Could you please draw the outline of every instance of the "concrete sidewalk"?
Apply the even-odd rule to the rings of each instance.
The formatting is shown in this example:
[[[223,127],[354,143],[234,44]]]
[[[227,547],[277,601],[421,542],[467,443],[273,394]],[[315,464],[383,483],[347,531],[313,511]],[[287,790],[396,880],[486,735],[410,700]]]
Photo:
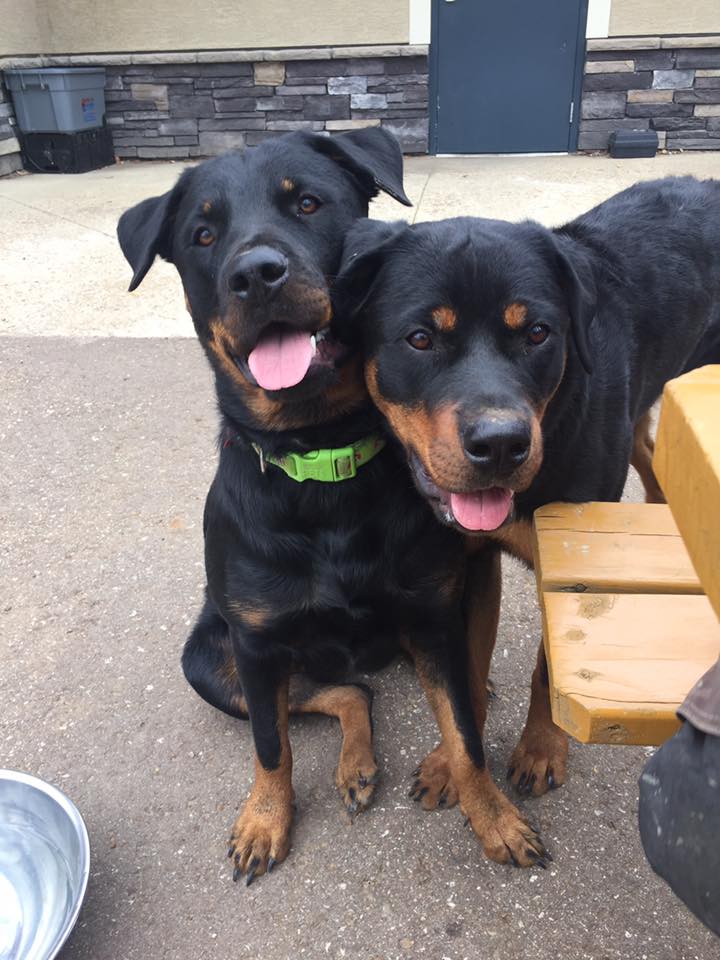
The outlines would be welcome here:
[[[32,175],[0,179],[0,202],[4,229],[0,278],[0,332],[21,335],[193,336],[174,268],[158,261],[139,290],[129,297],[127,287],[131,274],[114,238],[117,220],[123,210],[141,200],[170,189],[186,165],[177,163],[127,163],[77,176]],[[639,179],[690,173],[701,177],[720,176],[720,155],[712,153],[662,155],[650,160],[616,161],[607,157],[561,156],[463,159],[407,158],[405,188],[416,206],[407,209],[384,195],[372,204],[371,214],[379,218],[423,221],[461,215],[487,216],[513,220],[531,217],[551,226],[562,223]]]
[[[383,776],[375,807],[350,826],[332,784],[340,735],[328,719],[303,719],[292,724],[298,816],[289,860],[249,889],[233,884],[225,854],[228,831],[252,780],[252,753],[249,726],[223,716],[200,700],[183,679],[178,658],[204,589],[201,511],[215,461],[216,412],[210,374],[182,305],[180,286],[167,264],[159,265],[133,297],[125,294],[130,271],[114,243],[115,218],[128,204],[171,186],[179,165],[131,165],[78,177],[23,177],[0,182],[5,231],[0,299],[0,381],[3,385],[0,434],[5,482],[0,510],[0,765],[37,774],[65,789],[87,817],[93,862],[87,900],[63,960],[196,960],[334,958],[464,960],[720,960],[720,946],[652,873],[642,854],[636,827],[637,780],[648,751],[636,748],[571,746],[569,783],[551,795],[519,804],[538,825],[556,860],[548,872],[512,870],[486,862],[458,810],[425,814],[407,798],[410,772],[436,741],[435,726],[413,674],[399,663],[369,680],[375,691],[376,746]],[[558,222],[639,177],[669,172],[713,173],[718,158],[705,155],[623,163],[583,157],[410,162],[408,180],[420,218],[478,212]],[[539,626],[533,577],[510,561],[505,564],[503,617],[492,671],[500,695],[490,711],[486,743],[499,780],[524,720]],[[394,217],[408,212],[384,198],[376,214]],[[640,498],[633,480],[627,496]]]

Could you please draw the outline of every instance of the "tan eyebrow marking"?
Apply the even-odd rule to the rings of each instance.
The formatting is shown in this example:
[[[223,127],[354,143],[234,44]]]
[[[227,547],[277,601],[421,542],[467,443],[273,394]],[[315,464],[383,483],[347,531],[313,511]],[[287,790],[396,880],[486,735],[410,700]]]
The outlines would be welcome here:
[[[205,214],[209,214],[212,209],[212,204],[211,202],[207,200],[203,202],[202,207],[202,212]]]
[[[434,310],[432,316],[435,323],[438,329],[443,332],[449,332],[455,329],[457,322],[457,316],[455,312],[451,307],[443,306]]]
[[[281,182],[282,189],[287,192],[290,192],[295,189],[295,184],[292,180],[288,178],[284,178]]]
[[[504,322],[506,326],[513,330],[517,330],[523,326],[526,320],[527,314],[527,306],[516,302],[513,302],[506,307],[504,313]]]

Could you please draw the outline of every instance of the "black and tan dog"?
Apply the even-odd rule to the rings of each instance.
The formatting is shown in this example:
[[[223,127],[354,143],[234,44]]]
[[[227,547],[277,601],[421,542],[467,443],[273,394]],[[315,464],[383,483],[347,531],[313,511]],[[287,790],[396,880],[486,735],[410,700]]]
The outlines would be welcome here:
[[[360,222],[348,236],[336,297],[348,337],[362,336],[369,390],[407,454],[417,487],[446,526],[477,536],[495,585],[486,591],[488,623],[495,623],[500,597],[498,569],[501,549],[532,565],[531,524],[534,509],[551,501],[620,500],[630,462],[637,467],[651,501],[663,499],[652,471],[648,413],[667,380],[695,366],[720,360],[720,183],[685,178],[643,183],[623,192],[567,225],[551,232],[540,225],[465,218],[417,225]],[[510,762],[509,776],[522,793],[541,794],[566,779],[567,738],[551,719],[546,662],[541,643],[526,727]],[[447,778],[442,747],[421,769],[417,787],[432,795]],[[488,665],[496,636],[488,631],[476,658]]]
[[[209,161],[183,175],[172,192],[143,202],[123,215],[118,230],[123,251],[134,270],[131,290],[141,282],[157,254],[176,265],[196,330],[214,371],[222,423],[220,461],[204,512],[207,600],[182,657],[187,680],[207,701],[232,716],[250,718],[256,751],[255,784],[233,828],[230,850],[237,878],[259,876],[288,854],[293,802],[288,713],[324,713],[339,718],[344,738],[335,782],[351,815],[369,805],[376,780],[368,692],[360,685],[318,685],[387,663],[402,647],[411,653],[441,729],[452,779],[445,791],[450,803],[458,797],[488,856],[526,866],[544,862],[546,851],[537,835],[488,777],[478,727],[484,718],[485,689],[470,690],[466,631],[487,632],[483,593],[493,578],[483,558],[467,572],[463,536],[434,522],[429,506],[417,495],[401,457],[379,437],[382,419],[367,395],[360,356],[348,352],[334,335],[329,287],[339,267],[344,236],[354,220],[367,216],[368,201],[382,189],[403,203],[402,158],[396,142],[382,130],[374,129],[331,138],[298,132],[264,144],[254,150]],[[471,603],[463,609],[463,589],[476,581]]]

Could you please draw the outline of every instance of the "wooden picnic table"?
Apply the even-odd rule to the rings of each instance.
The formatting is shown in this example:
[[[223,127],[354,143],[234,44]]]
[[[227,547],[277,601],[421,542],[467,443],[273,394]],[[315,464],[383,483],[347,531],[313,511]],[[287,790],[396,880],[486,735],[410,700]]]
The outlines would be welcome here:
[[[697,369],[667,384],[663,395],[662,412],[659,420],[654,459],[654,470],[670,507],[704,591],[712,604],[716,614],[720,619],[720,364]]]
[[[655,453],[655,470],[669,505],[612,503],[552,504],[535,512],[535,562],[549,670],[553,720],[582,742],[660,744],[679,728],[676,709],[696,682],[720,654],[720,366],[700,369],[666,385]]]

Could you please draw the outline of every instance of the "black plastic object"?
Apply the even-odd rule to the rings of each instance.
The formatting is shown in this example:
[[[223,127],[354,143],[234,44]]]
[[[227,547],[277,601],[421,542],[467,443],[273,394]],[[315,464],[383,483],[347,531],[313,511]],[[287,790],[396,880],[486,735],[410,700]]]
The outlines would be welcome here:
[[[29,171],[44,173],[81,173],[107,166],[115,162],[111,131],[108,126],[95,129],[70,133],[34,133],[22,135],[21,141],[24,168]]]
[[[609,154],[614,158],[651,158],[655,156],[658,148],[658,137],[655,131],[647,130],[639,131],[623,130],[612,132],[609,139]]]

